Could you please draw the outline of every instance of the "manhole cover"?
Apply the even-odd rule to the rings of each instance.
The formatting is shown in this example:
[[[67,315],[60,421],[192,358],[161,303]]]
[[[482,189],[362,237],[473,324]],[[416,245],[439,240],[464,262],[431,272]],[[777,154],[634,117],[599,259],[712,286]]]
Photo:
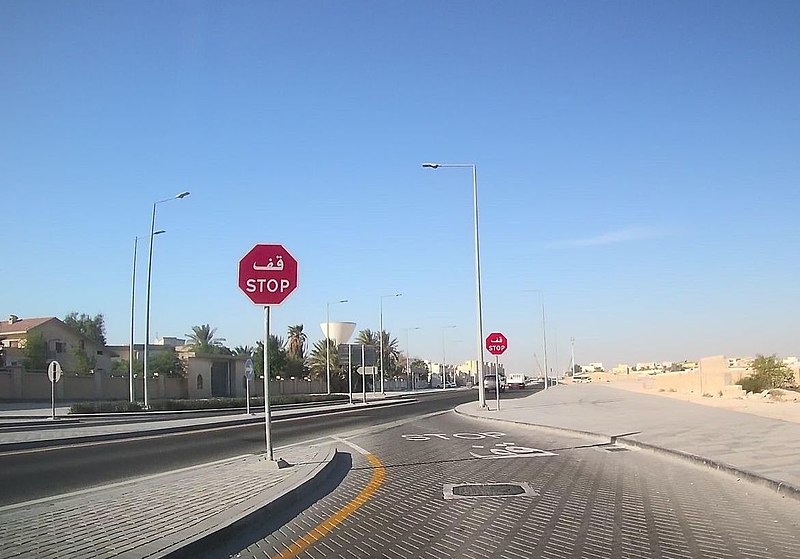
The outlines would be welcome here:
[[[510,483],[459,484],[445,484],[443,487],[443,495],[445,499],[472,498],[495,497],[536,496],[538,495],[527,482],[512,482]]]

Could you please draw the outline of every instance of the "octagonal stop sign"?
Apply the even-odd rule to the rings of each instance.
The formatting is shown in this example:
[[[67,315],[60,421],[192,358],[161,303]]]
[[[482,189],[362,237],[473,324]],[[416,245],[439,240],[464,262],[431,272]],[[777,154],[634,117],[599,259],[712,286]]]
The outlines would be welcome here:
[[[298,282],[298,262],[282,245],[274,244],[257,244],[239,261],[239,287],[255,304],[264,305],[279,305],[296,289]]]
[[[508,346],[508,341],[504,334],[497,332],[492,332],[486,339],[486,348],[492,355],[500,355],[504,353]]]

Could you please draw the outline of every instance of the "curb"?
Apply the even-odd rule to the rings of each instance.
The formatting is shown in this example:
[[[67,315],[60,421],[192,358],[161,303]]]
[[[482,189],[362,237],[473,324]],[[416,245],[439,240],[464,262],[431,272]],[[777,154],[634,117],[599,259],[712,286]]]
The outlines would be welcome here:
[[[210,424],[205,423],[193,425],[162,428],[143,431],[135,431],[81,436],[64,438],[0,443],[0,452],[27,450],[59,446],[66,444],[78,444],[101,441],[109,441],[144,437],[167,434],[198,431],[207,429],[211,426],[218,427],[238,426],[263,423],[265,418],[257,417],[249,417],[245,418]],[[311,409],[272,418],[272,423],[299,418],[318,416],[351,411],[360,411],[366,408],[402,405],[416,401],[412,399],[404,399],[366,404],[357,407],[346,404],[342,407],[325,410]]]
[[[800,488],[784,481],[776,480],[766,476],[716,460],[704,457],[691,453],[634,440],[623,438],[631,435],[622,435],[610,436],[592,432],[499,418],[475,415],[459,410],[459,406],[453,409],[457,414],[476,419],[492,421],[536,428],[537,429],[583,436],[604,440],[610,440],[610,444],[638,448],[677,458],[695,465],[702,466],[729,474],[775,491],[778,495],[800,501]]]
[[[291,506],[310,495],[329,478],[334,468],[338,452],[335,446],[329,446],[316,454],[312,464],[296,475],[290,476],[278,495],[265,501],[263,496],[257,496],[240,504],[241,510],[236,511],[230,516],[203,531],[146,556],[159,559],[164,558],[173,559],[195,557],[221,538],[229,537],[247,525]],[[316,458],[324,453],[320,460]]]

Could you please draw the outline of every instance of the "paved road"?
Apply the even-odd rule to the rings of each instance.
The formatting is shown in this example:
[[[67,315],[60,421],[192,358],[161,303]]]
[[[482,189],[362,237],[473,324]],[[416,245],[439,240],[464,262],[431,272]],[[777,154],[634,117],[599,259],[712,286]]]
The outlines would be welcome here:
[[[0,506],[187,467],[241,455],[262,452],[264,448],[264,431],[263,422],[253,425],[217,428],[194,432],[99,442],[36,450],[0,453]],[[275,421],[273,425],[273,446],[287,445],[340,432],[424,414],[434,410],[450,409],[459,404],[476,398],[475,391],[449,391],[443,394],[420,395],[418,403],[282,421]]]
[[[477,558],[482,557],[619,558],[800,558],[800,516],[797,502],[722,473],[643,450],[627,450],[600,444],[592,439],[469,418],[450,412],[343,436],[338,448],[349,450],[350,470],[343,466],[342,480],[313,502],[303,503],[268,526],[252,527],[236,539],[208,550],[206,557],[306,557]],[[526,484],[532,495],[479,498],[444,499],[445,484],[485,484],[514,482]]]

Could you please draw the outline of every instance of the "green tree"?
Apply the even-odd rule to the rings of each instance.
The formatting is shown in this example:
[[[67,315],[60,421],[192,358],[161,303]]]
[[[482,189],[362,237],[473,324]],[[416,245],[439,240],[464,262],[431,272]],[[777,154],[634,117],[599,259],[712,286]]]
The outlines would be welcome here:
[[[392,337],[390,333],[384,330],[380,334],[377,338],[375,344],[380,353],[380,336],[383,336],[383,362],[384,370],[387,375],[392,375],[402,368],[399,364],[400,358],[400,353],[397,339]],[[380,355],[378,355],[378,366],[380,366]]]
[[[361,345],[372,345],[377,348],[380,344],[378,332],[367,329],[362,329],[357,335],[355,343]]]
[[[755,358],[751,367],[752,373],[740,380],[737,384],[741,385],[744,390],[748,392],[760,392],[764,390],[775,388],[788,388],[793,386],[794,382],[794,374],[791,369],[780,360],[776,355],[766,356],[758,354]]]
[[[157,351],[150,355],[148,364],[149,374],[154,376],[179,377],[185,376],[185,369],[183,361],[173,351]]]
[[[326,347],[325,340],[323,339],[314,343],[308,358],[308,365],[312,375],[318,378],[326,378]],[[331,372],[340,370],[340,365],[336,343],[332,340],[328,340],[330,356],[330,368]]]
[[[48,364],[48,360],[47,343],[42,334],[37,331],[32,331],[27,333],[25,344],[23,351],[23,363],[26,369],[31,370],[42,370],[47,368]]]
[[[194,350],[199,353],[224,354],[231,354],[230,350],[223,345],[223,340],[215,336],[217,329],[212,327],[208,324],[204,324],[197,326],[193,326],[191,333],[185,334]]]
[[[418,372],[423,371],[427,373],[430,372],[428,364],[424,360],[417,358],[411,358],[411,364],[412,370]]]
[[[78,331],[87,338],[103,346],[106,344],[106,334],[103,314],[98,314],[93,317],[83,313],[71,312],[63,320],[64,323]]]
[[[234,347],[233,351],[233,355],[238,356],[245,356],[252,357],[254,353],[255,349],[253,346],[245,345],[243,346],[238,346]]]
[[[297,360],[303,361],[305,357],[307,337],[303,330],[303,325],[301,324],[288,327],[288,340],[287,351],[288,355],[293,357]]]
[[[270,333],[269,340],[269,353],[270,379],[273,379],[280,375],[282,376],[286,373],[287,363],[287,358],[284,339]],[[255,374],[262,377],[264,373],[264,343],[259,339],[253,356]]]
[[[125,359],[118,359],[113,362],[112,365],[111,371],[114,376],[126,376],[130,373],[129,360]],[[143,373],[143,362],[138,359],[134,359],[134,375],[140,378]]]
[[[78,347],[72,347],[69,351],[72,358],[72,372],[73,372],[79,375],[87,375],[94,370],[96,363],[94,356],[89,356],[85,350]]]

